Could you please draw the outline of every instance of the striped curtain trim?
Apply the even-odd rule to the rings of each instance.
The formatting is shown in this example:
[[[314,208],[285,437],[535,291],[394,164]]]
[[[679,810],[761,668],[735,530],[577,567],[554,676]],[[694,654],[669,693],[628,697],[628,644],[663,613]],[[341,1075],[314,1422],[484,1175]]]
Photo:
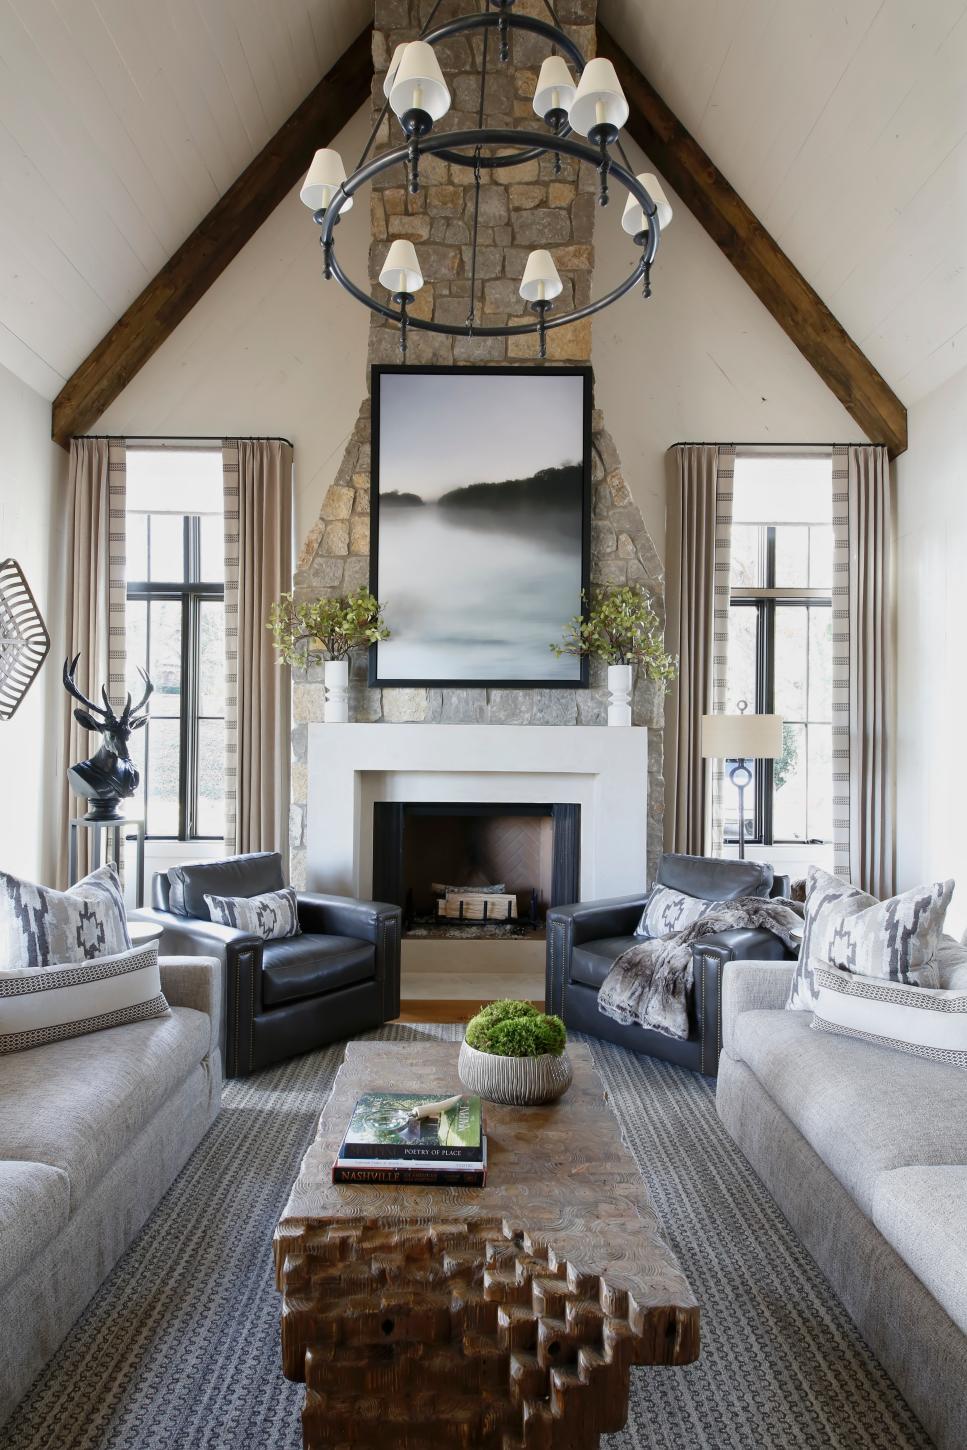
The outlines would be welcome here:
[[[239,453],[237,443],[225,439],[222,450],[224,501],[224,535],[225,679],[225,832],[224,843],[227,854],[236,854],[238,849],[237,813],[238,778],[238,654],[239,620]]]
[[[713,606],[711,696],[711,713],[721,713],[727,710],[728,656],[730,609],[731,544],[733,511],[735,449],[734,445],[721,445],[718,450],[716,477],[715,532],[713,567]],[[722,853],[724,842],[724,761],[711,761],[710,800],[710,854],[716,856]]]
[[[832,740],[833,874],[850,881],[850,605],[848,449],[844,446],[833,447],[832,468],[833,584],[832,589]]]
[[[124,701],[127,689],[126,648],[126,440],[116,439],[110,441],[108,461],[108,628],[107,651],[108,669],[107,690],[113,702],[120,704]]]

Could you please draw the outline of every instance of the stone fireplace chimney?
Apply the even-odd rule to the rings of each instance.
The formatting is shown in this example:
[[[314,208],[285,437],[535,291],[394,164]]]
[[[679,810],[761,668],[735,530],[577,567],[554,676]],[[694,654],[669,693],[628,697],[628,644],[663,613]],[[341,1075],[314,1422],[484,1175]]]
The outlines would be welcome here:
[[[526,313],[517,289],[531,248],[549,249],[565,286],[559,307],[583,306],[592,296],[597,172],[568,159],[547,156],[485,175],[480,194],[475,314],[480,325],[501,325]],[[470,245],[474,213],[474,172],[433,157],[421,161],[421,191],[412,196],[400,171],[380,174],[371,191],[370,283],[374,286],[391,241],[405,237],[417,246],[425,283],[410,311],[415,316],[463,325],[471,308]],[[352,666],[350,718],[359,721],[568,725],[606,723],[605,670],[593,666],[589,690],[531,689],[368,688],[365,657]],[[335,481],[323,499],[318,520],[302,544],[295,584],[297,595],[318,597],[352,590],[369,581],[370,401],[365,397]],[[593,421],[592,584],[642,583],[663,614],[662,568],[603,421],[607,400],[597,397]],[[537,74],[549,48],[540,36],[512,34],[510,61],[502,65],[491,42],[484,124],[541,126],[531,109]],[[537,335],[506,338],[445,337],[411,329],[407,361],[434,364],[534,363],[538,356]],[[292,789],[292,876],[300,885],[305,868],[307,724],[324,720],[321,672],[312,670],[295,681]],[[453,95],[453,107],[437,128],[450,131],[477,126],[483,36],[453,37],[435,49]],[[634,691],[634,724],[649,727],[648,864],[651,878],[661,849],[663,805],[662,750],[663,694],[641,678]],[[375,0],[373,124],[384,101],[382,88],[389,60],[399,42],[415,39],[434,7],[433,0]],[[588,364],[592,355],[591,321],[549,330],[546,356],[554,363]],[[594,54],[597,0],[555,0],[561,24],[589,59]],[[399,363],[398,328],[371,313],[368,363]],[[434,16],[434,27],[469,11],[475,0],[443,0]],[[392,114],[380,127],[376,145],[399,144],[401,133]],[[550,18],[544,0],[516,0],[515,12]],[[602,215],[602,224],[620,226],[620,195]],[[341,257],[349,273],[361,282],[362,258]],[[617,306],[636,307],[633,295]]]

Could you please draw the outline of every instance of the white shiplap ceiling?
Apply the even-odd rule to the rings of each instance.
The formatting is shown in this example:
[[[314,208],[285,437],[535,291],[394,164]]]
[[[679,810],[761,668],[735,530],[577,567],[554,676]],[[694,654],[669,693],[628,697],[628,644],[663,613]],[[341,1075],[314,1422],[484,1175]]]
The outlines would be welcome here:
[[[0,361],[45,396],[51,397],[281,124],[324,75],[372,16],[372,0],[0,0]]]
[[[967,364],[967,0],[600,0],[600,17],[905,403],[912,403]]]
[[[906,403],[916,400],[967,362],[967,0],[600,0],[600,16]],[[373,0],[0,0],[0,361],[50,398],[370,18]]]

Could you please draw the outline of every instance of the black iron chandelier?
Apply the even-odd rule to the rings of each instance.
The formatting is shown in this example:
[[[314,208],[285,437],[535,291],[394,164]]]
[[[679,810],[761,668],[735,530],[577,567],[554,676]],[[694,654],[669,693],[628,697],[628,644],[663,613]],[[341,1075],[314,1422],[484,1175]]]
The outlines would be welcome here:
[[[454,337],[507,337],[538,333],[540,357],[546,357],[546,330],[592,317],[640,284],[644,298],[651,294],[650,275],[662,231],[671,222],[672,210],[655,175],[633,173],[619,136],[630,111],[612,62],[599,57],[588,61],[564,32],[550,0],[545,0],[550,20],[514,12],[514,0],[484,0],[484,9],[430,29],[441,0],[437,1],[418,39],[397,46],[384,82],[385,103],[353,173],[348,178],[340,154],[332,148],[318,149],[299,195],[321,229],[325,279],[333,278],[360,303],[400,326],[400,350],[405,362],[408,327]],[[478,219],[482,175],[550,154],[559,172],[562,156],[598,169],[598,205],[608,206],[610,183],[615,181],[628,193],[621,224],[640,250],[633,272],[610,291],[579,308],[552,315],[553,304],[564,288],[551,253],[543,248],[530,252],[518,290],[537,320],[498,326],[478,325],[476,317]],[[351,279],[336,256],[334,229],[360,189],[391,168],[402,167],[410,193],[420,191],[420,161],[429,155],[473,171],[474,193],[468,313],[465,324],[448,324],[411,316],[409,309],[424,281],[414,243],[404,239],[392,241],[378,279],[395,306],[380,300]],[[534,33],[547,41],[551,51],[541,67],[532,106],[544,129],[484,127],[489,48],[493,36],[501,64],[509,60],[512,30]],[[434,135],[433,127],[450,109],[451,95],[433,48],[448,39],[474,31],[483,32],[477,128]],[[392,109],[406,138],[403,143],[369,159],[382,123]]]

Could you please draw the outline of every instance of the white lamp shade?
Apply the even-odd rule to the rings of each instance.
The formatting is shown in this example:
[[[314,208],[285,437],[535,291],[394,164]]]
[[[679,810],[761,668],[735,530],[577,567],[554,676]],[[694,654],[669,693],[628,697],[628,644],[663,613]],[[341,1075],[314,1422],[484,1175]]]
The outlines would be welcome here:
[[[401,42],[395,49],[389,65],[383,86],[384,96],[389,99],[402,55],[407,47],[408,42]]]
[[[576,94],[576,88],[565,61],[559,56],[551,56],[544,60],[538,78],[533,105],[534,112],[543,119],[551,110],[569,110]]]
[[[781,716],[770,714],[732,714],[721,713],[702,715],[702,757],[733,760],[744,759],[776,758],[781,754],[783,743],[783,721]]]
[[[412,243],[407,240],[396,240],[391,245],[379,276],[380,283],[392,294],[408,293],[415,294],[423,285],[423,278],[416,252]]]
[[[316,151],[300,192],[300,200],[314,212],[328,208],[334,192],[346,180],[346,171],[339,152],[330,148],[324,148]],[[353,200],[350,196],[341,209],[343,214],[353,206]]]
[[[603,123],[612,125],[620,129],[628,119],[629,107],[613,65],[608,59],[598,57],[588,62],[581,76],[573,102],[569,110],[569,122],[574,130],[586,137],[595,126]]]
[[[673,215],[672,208],[657,177],[651,173],[642,173],[636,178],[649,194],[656,207],[659,226],[662,231],[670,225]],[[648,230],[648,219],[635,198],[629,194],[622,217],[622,228],[633,237]]]
[[[412,41],[406,45],[400,57],[389,95],[390,105],[398,118],[412,110],[420,110],[429,114],[434,122],[443,117],[450,108],[451,96],[432,46],[423,41]]]
[[[528,257],[519,291],[522,298],[529,302],[550,301],[561,293],[563,285],[553,260],[548,251],[542,249],[532,251]]]

